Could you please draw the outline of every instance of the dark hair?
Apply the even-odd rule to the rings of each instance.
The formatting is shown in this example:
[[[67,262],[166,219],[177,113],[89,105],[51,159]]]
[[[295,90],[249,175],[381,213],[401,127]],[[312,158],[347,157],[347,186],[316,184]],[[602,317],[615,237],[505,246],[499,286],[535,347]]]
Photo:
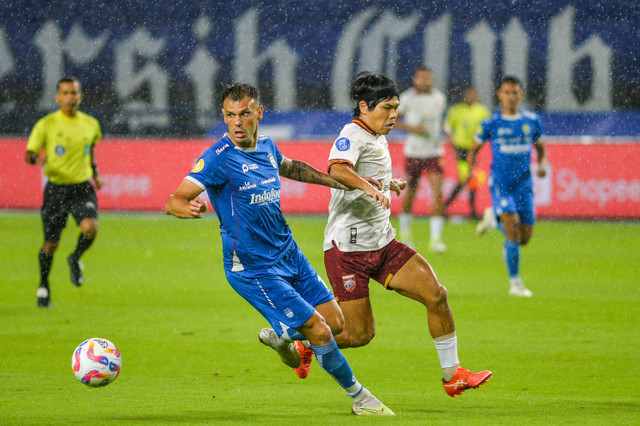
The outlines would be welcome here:
[[[76,77],[70,76],[65,76],[59,80],[57,84],[57,88],[58,92],[62,83],[77,83],[81,90],[81,85],[79,81]]]
[[[398,90],[394,82],[390,78],[380,74],[374,74],[366,71],[358,74],[350,87],[350,94],[351,100],[357,104],[353,111],[354,117],[359,117],[360,113],[359,102],[365,101],[369,110],[373,110],[379,103],[390,99],[395,96],[399,96]]]
[[[222,105],[226,99],[229,98],[233,101],[239,101],[247,97],[255,100],[259,103],[259,93],[258,89],[254,86],[250,84],[246,83],[233,83],[225,88],[222,92],[220,99]]]
[[[510,83],[518,86],[522,89],[523,89],[523,85],[521,81],[521,80],[516,77],[511,75],[507,75],[502,78],[498,86],[498,91],[502,86],[502,85],[506,83]]]

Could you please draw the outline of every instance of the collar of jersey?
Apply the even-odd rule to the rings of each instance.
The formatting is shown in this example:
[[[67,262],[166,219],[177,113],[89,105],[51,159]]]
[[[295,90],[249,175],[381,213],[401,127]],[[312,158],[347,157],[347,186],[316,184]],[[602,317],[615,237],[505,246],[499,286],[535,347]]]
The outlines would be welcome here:
[[[508,121],[515,121],[520,119],[521,117],[522,119],[522,115],[520,111],[518,111],[518,113],[514,115],[506,115],[501,112],[500,113],[501,118]]]
[[[79,117],[80,111],[77,111],[75,116],[72,117],[68,116],[62,112],[61,108],[60,110],[58,110],[59,115],[63,117],[63,119],[70,121],[75,121],[79,119]]]
[[[356,124],[372,135],[375,136],[377,136],[377,134],[365,123],[358,117],[354,117],[351,122]]]
[[[233,146],[234,149],[236,149],[240,150],[244,152],[255,152],[257,149],[257,143],[256,141],[256,146],[252,148],[243,148],[236,145],[230,138],[228,133],[225,133],[224,137],[226,137],[229,139],[229,143]]]

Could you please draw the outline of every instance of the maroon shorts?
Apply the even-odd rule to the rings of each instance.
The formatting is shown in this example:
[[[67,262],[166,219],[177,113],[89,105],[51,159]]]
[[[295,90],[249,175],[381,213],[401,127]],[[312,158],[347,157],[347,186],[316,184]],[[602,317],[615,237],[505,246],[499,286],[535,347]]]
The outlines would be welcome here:
[[[324,252],[325,267],[336,298],[340,301],[358,300],[369,296],[369,279],[372,278],[387,288],[390,281],[397,272],[417,251],[394,238],[390,243],[381,249],[374,251],[342,252],[336,247]]]
[[[423,171],[443,174],[444,172],[440,162],[440,157],[433,157],[435,158],[420,159],[410,158],[406,158],[406,163],[407,181],[409,186],[415,186],[419,180]]]

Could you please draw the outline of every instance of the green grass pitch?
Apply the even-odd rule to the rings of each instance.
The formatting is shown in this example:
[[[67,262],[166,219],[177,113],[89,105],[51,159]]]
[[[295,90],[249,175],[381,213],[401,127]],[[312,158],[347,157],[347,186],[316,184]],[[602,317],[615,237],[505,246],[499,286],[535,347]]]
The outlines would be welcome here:
[[[473,223],[448,224],[444,231],[448,252],[439,256],[426,252],[427,219],[414,221],[414,239],[447,289],[456,321],[460,360],[469,369],[491,369],[494,377],[481,388],[452,399],[442,390],[437,354],[426,327],[426,313],[421,305],[372,284],[372,298],[377,324],[377,336],[368,346],[344,351],[358,379],[397,413],[395,418],[362,419],[350,415],[350,399],[313,361],[310,377],[300,381],[271,350],[258,343],[258,331],[268,324],[224,281],[217,221],[213,213],[200,221],[182,221],[159,214],[101,214],[99,238],[84,258],[86,284],[79,289],[70,285],[66,257],[75,244],[78,229],[70,218],[51,272],[52,308],[37,309],[35,293],[39,278],[37,256],[42,237],[39,214],[3,212],[0,218],[0,424],[340,424],[353,423],[402,424],[636,424],[640,415],[640,265],[640,223],[540,221],[530,245],[522,249],[522,276],[534,295],[531,299],[510,298],[502,254],[502,236],[497,231],[476,238]],[[76,345],[90,336],[111,339],[122,352],[123,366],[120,378],[105,388],[91,389],[78,382],[71,372],[71,356]],[[297,242],[324,278],[321,244],[325,217],[288,217]]]

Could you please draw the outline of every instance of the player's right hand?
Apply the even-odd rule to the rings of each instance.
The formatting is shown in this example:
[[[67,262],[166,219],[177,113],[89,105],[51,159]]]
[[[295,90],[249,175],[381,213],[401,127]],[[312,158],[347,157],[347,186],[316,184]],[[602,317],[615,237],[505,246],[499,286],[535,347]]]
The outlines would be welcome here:
[[[189,211],[193,218],[202,218],[204,213],[207,209],[207,204],[205,200],[199,197],[196,197],[189,202]]]

